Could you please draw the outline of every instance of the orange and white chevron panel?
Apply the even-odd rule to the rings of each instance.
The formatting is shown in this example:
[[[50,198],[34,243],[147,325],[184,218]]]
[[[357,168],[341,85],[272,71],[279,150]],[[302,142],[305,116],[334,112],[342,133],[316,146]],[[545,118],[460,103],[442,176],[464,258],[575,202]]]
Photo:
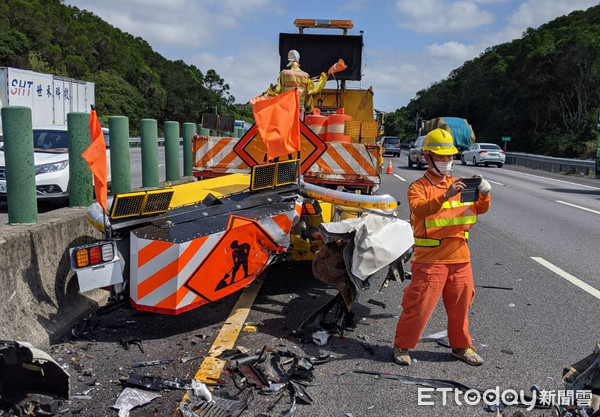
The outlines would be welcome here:
[[[294,205],[290,205],[288,210],[256,220],[239,216],[234,214],[230,215],[226,229],[204,236],[197,237],[183,243],[178,243],[149,239],[137,236],[133,230],[130,237],[131,262],[130,269],[130,300],[137,309],[166,314],[178,314],[226,296],[243,288],[256,279],[272,260],[275,254],[287,250],[290,244],[290,231],[299,219],[302,202],[300,197]]]
[[[378,148],[375,146],[349,143],[329,142],[325,152],[311,167],[305,175],[305,180],[309,182],[313,179],[321,179],[334,180],[342,182],[357,182],[368,181],[374,184],[380,184]]]
[[[227,137],[202,137],[194,137],[194,148],[195,152],[194,159],[194,167],[199,171],[210,171],[216,173],[226,174],[233,173],[249,173],[249,168],[245,162],[234,152],[233,148],[239,139]]]

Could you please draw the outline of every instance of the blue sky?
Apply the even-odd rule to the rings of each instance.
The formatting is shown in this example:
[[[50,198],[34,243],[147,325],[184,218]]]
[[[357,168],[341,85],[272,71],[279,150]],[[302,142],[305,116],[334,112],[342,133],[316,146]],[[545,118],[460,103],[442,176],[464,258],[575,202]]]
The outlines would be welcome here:
[[[204,72],[212,68],[228,83],[237,103],[244,103],[264,90],[277,79],[279,61],[278,38],[280,32],[298,33],[292,22],[297,18],[351,19],[355,27],[348,33],[357,35],[364,30],[363,77],[362,82],[348,82],[348,88],[374,88],[375,108],[389,112],[406,105],[418,91],[446,77],[454,69],[483,52],[488,47],[517,38],[529,27],[534,28],[559,16],[599,4],[599,0],[350,0],[346,1],[240,0],[64,0],[65,4],[92,11],[110,24],[124,31],[143,38],[160,54],[171,60],[182,60],[197,67]],[[306,33],[342,33],[311,30]]]

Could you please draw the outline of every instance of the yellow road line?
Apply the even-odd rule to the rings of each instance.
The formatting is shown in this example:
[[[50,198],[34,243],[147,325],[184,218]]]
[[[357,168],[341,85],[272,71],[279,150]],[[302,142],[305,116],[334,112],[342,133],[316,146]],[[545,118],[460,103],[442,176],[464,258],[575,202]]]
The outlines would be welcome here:
[[[208,354],[203,361],[194,378],[203,382],[214,382],[208,378],[219,378],[227,362],[217,357],[225,350],[234,348],[237,339],[240,333],[257,295],[263,283],[263,277],[262,275],[242,292],[239,298],[218,334],[210,349]],[[173,415],[175,417],[179,416],[179,404]],[[187,392],[183,397],[183,401],[187,400]]]

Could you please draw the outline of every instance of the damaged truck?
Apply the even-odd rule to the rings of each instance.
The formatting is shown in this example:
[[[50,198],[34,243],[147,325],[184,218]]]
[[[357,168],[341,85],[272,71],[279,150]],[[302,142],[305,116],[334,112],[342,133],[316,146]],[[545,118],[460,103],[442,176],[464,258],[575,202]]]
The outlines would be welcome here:
[[[377,132],[377,123],[373,118],[372,89],[351,93],[345,86],[345,80],[360,80],[362,36],[280,34],[280,54],[283,61],[290,47],[302,51],[304,69],[315,59],[318,67],[343,59],[348,65],[336,75],[340,87],[325,94],[317,101],[324,113],[341,116],[345,108],[354,115],[353,120],[333,118],[339,132],[356,120],[355,132],[341,135],[340,140],[333,142],[325,140],[302,121],[303,114],[299,114],[300,148],[297,153],[267,161],[267,149],[257,126],[253,126],[241,139],[194,136],[195,175],[203,180],[149,190],[142,190],[109,196],[107,216],[97,202],[88,211],[89,221],[106,237],[91,244],[70,248],[72,269],[76,271],[81,292],[99,288],[110,288],[114,297],[119,300],[128,299],[135,309],[166,314],[179,314],[227,296],[249,285],[272,263],[282,260],[311,260],[325,241],[320,226],[348,218],[363,219],[349,226],[357,238],[358,246],[372,234],[403,232],[399,235],[405,244],[395,246],[392,250],[375,252],[367,247],[363,255],[347,262],[348,275],[358,274],[358,280],[364,280],[376,271],[406,256],[412,244],[412,234],[407,223],[395,217],[396,201],[391,195],[375,195],[381,179],[381,147],[373,143]],[[351,21],[333,21],[327,24],[320,21],[296,20],[301,32],[306,25],[351,28]],[[369,215],[381,217],[387,223],[368,221]]]

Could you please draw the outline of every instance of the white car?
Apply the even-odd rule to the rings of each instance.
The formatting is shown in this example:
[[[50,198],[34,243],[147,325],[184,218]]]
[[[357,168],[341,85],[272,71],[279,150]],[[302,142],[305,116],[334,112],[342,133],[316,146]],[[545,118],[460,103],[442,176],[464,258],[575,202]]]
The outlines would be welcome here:
[[[467,150],[461,153],[461,164],[466,165],[468,161],[474,165],[483,164],[487,166],[491,164],[501,168],[505,162],[505,153],[498,145],[490,143],[475,143]]]
[[[49,126],[45,127],[33,127],[36,192],[38,199],[53,200],[62,200],[68,198],[69,171],[68,166],[68,132],[66,126]],[[0,199],[6,199],[6,185],[4,148],[0,147]],[[108,129],[102,128],[107,146],[107,153],[108,181],[110,181],[110,157]]]

